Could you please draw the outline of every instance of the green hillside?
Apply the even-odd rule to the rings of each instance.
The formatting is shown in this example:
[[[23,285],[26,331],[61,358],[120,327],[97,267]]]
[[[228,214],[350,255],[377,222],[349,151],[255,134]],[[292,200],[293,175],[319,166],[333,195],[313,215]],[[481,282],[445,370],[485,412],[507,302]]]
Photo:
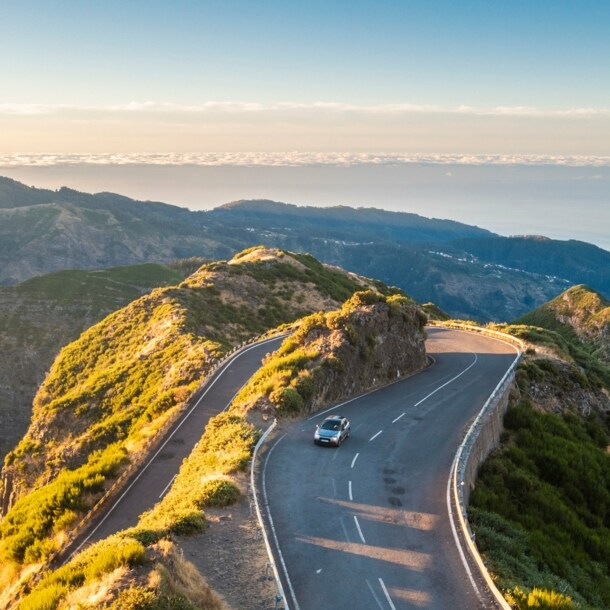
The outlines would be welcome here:
[[[10,507],[0,525],[0,561],[17,566],[39,562],[58,546],[62,533],[86,511],[143,445],[191,395],[219,357],[233,346],[272,328],[315,311],[335,308],[358,289],[384,286],[323,266],[311,257],[258,247],[239,253],[231,261],[206,264],[177,286],[155,289],[92,327],[60,352],[36,397],[31,427],[16,449],[7,456],[3,473],[3,504]]]
[[[496,326],[500,329],[524,340],[528,348],[516,374],[517,386],[505,417],[505,429],[501,445],[483,464],[470,500],[469,513],[478,545],[499,586],[514,607],[523,609],[531,607],[600,610],[610,606],[610,400],[610,366],[601,359],[588,340],[581,341],[582,321],[594,318],[606,302],[584,286],[569,289],[558,298],[519,320],[520,324]]]
[[[181,281],[191,271],[193,262],[184,261],[174,268],[153,263],[93,271],[67,270],[33,278],[13,287],[0,287],[0,343],[4,357],[0,361],[0,461],[26,432],[31,415],[31,405],[36,391],[60,349],[78,337],[81,332],[111,313],[156,287],[172,285]]]
[[[581,341],[584,347],[610,364],[610,301],[606,299],[599,293],[583,285],[571,287],[556,298],[518,319],[516,323],[542,327],[556,332],[570,342]]]

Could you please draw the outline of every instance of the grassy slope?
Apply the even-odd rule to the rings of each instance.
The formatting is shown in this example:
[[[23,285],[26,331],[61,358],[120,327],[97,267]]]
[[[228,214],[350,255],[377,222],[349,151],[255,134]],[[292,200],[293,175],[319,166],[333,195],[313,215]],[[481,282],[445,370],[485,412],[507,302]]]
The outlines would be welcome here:
[[[518,319],[516,323],[542,327],[557,332],[569,342],[577,343],[580,338],[583,347],[592,353],[610,362],[610,340],[608,336],[610,329],[610,302],[597,292],[583,285],[578,285],[569,289],[548,303]]]
[[[343,305],[341,310],[324,314],[318,313],[303,319],[295,333],[287,339],[235,398],[229,410],[215,417],[210,421],[200,442],[184,463],[171,489],[153,509],[142,516],[138,526],[94,546],[63,568],[47,576],[19,608],[33,610],[45,608],[65,607],[66,600],[76,595],[75,591],[84,586],[91,588],[93,579],[87,580],[87,575],[96,571],[98,580],[102,571],[95,567],[109,562],[106,556],[109,541],[118,552],[125,570],[134,573],[134,566],[168,537],[193,534],[205,526],[205,507],[230,505],[239,497],[240,491],[232,477],[247,466],[258,432],[246,418],[261,402],[272,403],[279,414],[305,408],[332,376],[334,385],[342,378],[349,378],[354,372],[338,368],[337,357],[329,353],[321,359],[320,348],[325,341],[335,350],[340,343],[337,339],[341,334],[357,353],[371,349],[371,334],[359,335],[355,329],[362,315],[387,320],[391,336],[401,332],[413,335],[414,344],[423,345],[422,318],[412,300],[399,295],[385,297],[371,292],[359,292]],[[142,600],[152,595],[157,604],[168,603],[167,587],[151,586],[148,581],[130,585],[129,595]],[[185,608],[216,608],[215,602],[204,605],[194,601],[193,596],[183,592],[179,597]],[[285,403],[286,392],[299,397],[299,403]],[[45,607],[42,601],[55,595],[58,603]],[[363,369],[365,361],[359,355],[358,360]],[[151,566],[149,560],[148,570],[160,570]],[[126,595],[124,586],[119,598]],[[150,609],[165,607],[151,605]],[[164,566],[173,562],[161,562]]]
[[[93,271],[70,270],[54,273],[29,280],[15,287],[0,287],[0,341],[4,356],[0,361],[0,461],[26,432],[31,415],[31,405],[36,391],[58,352],[63,346],[76,339],[81,332],[107,315],[156,287],[176,284],[185,277],[182,270],[154,263]]]
[[[513,402],[507,413],[501,447],[484,463],[471,498],[469,514],[477,536],[477,542],[501,588],[518,608],[534,606],[550,608],[606,608],[610,604],[610,457],[605,449],[610,441],[607,392],[610,388],[610,369],[587,350],[574,334],[520,324],[496,327],[529,343],[526,359],[518,368],[517,377],[522,400]],[[550,403],[561,412],[543,412]]]
[[[310,312],[335,306],[363,285],[363,280],[324,267],[311,257],[255,248],[228,263],[215,263],[205,266],[178,286],[154,290],[85,332],[78,340],[62,350],[37,396],[32,426],[17,449],[7,457],[4,476],[12,479],[20,498],[0,524],[0,556],[3,562],[19,565],[40,561],[61,543],[62,534],[100,495],[103,489],[174,410],[182,406],[218,357],[228,348],[267,329]]]

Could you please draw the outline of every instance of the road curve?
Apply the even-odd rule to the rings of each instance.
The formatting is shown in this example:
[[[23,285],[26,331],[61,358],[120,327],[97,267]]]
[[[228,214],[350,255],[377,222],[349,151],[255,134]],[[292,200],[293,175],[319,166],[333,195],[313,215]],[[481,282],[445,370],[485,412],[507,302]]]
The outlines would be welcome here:
[[[472,584],[454,539],[447,503],[447,485],[452,462],[468,423],[472,421],[515,358],[515,348],[503,342],[480,335],[445,329],[428,329],[427,351],[434,359],[434,365],[419,374],[333,409],[352,420],[352,436],[337,449],[313,445],[314,423],[323,417],[281,425],[261,462],[258,483],[265,506],[265,519],[290,610],[316,610],[323,608],[358,610],[448,609],[465,610],[494,607],[481,582]]]
[[[111,502],[104,512],[83,535],[79,536],[62,555],[68,557],[87,545],[137,524],[139,515],[153,507],[168,490],[176,475],[184,458],[188,457],[199,440],[209,419],[227,408],[237,392],[260,366],[264,356],[278,348],[284,337],[278,337],[255,344],[238,352],[216,371],[194,398],[189,406],[168,432],[164,440],[131,478],[123,492]]]

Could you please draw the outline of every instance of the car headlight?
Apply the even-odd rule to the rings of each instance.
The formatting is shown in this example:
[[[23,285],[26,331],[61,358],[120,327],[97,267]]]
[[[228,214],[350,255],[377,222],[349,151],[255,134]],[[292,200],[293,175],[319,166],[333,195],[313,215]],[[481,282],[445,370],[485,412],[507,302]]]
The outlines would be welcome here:
[[[316,430],[314,436],[315,439],[319,439],[320,437],[319,431]]]

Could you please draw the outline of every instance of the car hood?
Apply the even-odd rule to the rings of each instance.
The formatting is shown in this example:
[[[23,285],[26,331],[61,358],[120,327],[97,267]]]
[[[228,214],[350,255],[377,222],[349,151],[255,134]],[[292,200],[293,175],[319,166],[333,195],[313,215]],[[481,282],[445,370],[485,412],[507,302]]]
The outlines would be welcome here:
[[[320,428],[319,427],[318,432],[320,437],[329,438],[333,438],[339,435],[339,431],[333,430],[328,430]]]

